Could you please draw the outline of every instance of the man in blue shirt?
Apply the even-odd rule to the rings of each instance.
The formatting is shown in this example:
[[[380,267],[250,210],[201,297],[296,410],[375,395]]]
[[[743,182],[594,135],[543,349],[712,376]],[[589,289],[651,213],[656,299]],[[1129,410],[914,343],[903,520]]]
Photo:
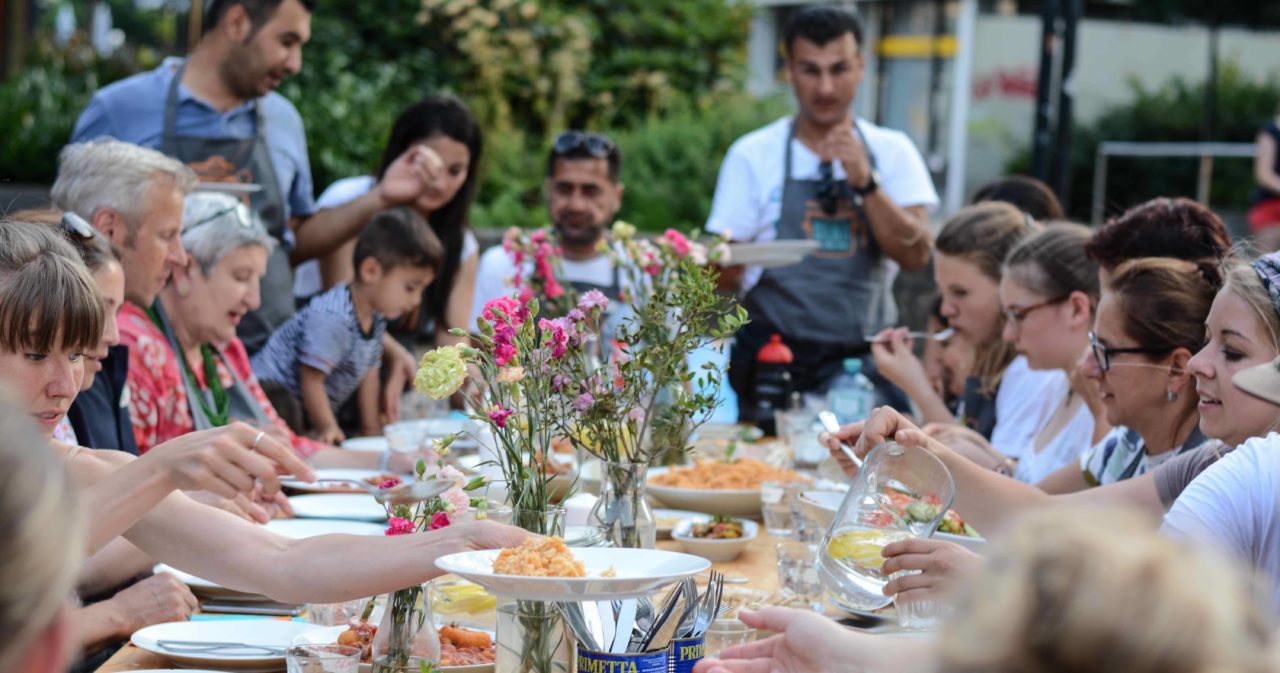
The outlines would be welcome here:
[[[292,265],[331,251],[357,235],[376,210],[410,201],[421,192],[427,158],[418,152],[405,152],[370,193],[341,207],[316,211],[303,123],[294,105],[273,90],[301,68],[301,49],[310,37],[310,17],[316,0],[212,0],[208,4],[200,42],[187,59],[169,58],[158,68],[109,85],[95,95],[76,123],[72,143],[108,136],[159,150],[188,164],[204,183],[230,183],[221,188],[244,196],[280,243],[262,280],[262,308],[244,318],[238,333],[251,353],[261,347],[273,331],[293,314]],[[385,351],[396,359],[396,374],[387,391],[412,376],[414,360],[401,346],[389,342]]]

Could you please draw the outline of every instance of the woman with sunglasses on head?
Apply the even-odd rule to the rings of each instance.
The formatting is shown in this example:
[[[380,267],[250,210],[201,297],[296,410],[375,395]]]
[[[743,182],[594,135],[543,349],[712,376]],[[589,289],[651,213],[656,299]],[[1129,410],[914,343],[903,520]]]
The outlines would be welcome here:
[[[186,269],[176,271],[151,308],[144,309],[130,303],[121,311],[120,328],[122,340],[129,348],[131,411],[138,446],[143,454],[157,444],[193,431],[222,426],[239,419],[271,433],[317,466],[376,468],[408,473],[418,458],[413,454],[379,454],[345,451],[296,435],[278,415],[253,373],[247,353],[235,332],[241,317],[259,305],[259,282],[273,241],[252,211],[230,195],[196,192],[185,199],[182,242],[192,261]]]
[[[98,342],[102,331],[103,304],[87,272],[63,239],[44,226],[0,220],[0,382],[26,402],[26,411],[44,427],[46,446],[28,445],[29,450],[50,450],[59,459],[88,504],[91,551],[119,534],[157,560],[232,589],[266,595],[282,602],[325,603],[357,599],[418,584],[437,575],[434,559],[453,552],[514,546],[528,536],[524,531],[486,521],[455,525],[422,534],[380,537],[322,536],[299,540],[285,538],[223,511],[197,503],[173,489],[177,476],[155,475],[143,468],[155,465],[167,447],[159,447],[138,459],[118,451],[85,450],[51,439],[58,413],[77,394],[83,371],[83,352]],[[208,462],[238,462],[242,465],[271,465],[271,472],[253,469],[242,476],[223,469],[229,484],[248,490],[256,480],[274,481],[275,460],[299,475],[310,471],[262,431],[257,431],[253,452],[210,454]],[[204,446],[221,434],[255,432],[243,424],[205,432]]]

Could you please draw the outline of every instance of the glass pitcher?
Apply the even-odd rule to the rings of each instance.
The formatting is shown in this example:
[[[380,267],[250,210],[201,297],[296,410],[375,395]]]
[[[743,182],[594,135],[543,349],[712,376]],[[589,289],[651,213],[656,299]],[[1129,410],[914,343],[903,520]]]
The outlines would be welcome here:
[[[877,610],[893,602],[893,598],[882,594],[883,587],[891,578],[881,572],[884,561],[882,550],[888,543],[912,537],[931,538],[955,498],[955,480],[941,461],[925,449],[886,442],[872,450],[852,484],[819,547],[818,572],[821,581],[836,605],[855,612]]]

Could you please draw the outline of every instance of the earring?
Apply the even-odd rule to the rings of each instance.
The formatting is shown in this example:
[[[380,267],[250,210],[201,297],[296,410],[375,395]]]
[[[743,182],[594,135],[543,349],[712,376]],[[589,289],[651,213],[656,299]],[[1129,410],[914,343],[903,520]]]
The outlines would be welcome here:
[[[181,281],[177,281],[175,284],[175,288],[179,296],[184,298],[189,296],[191,292],[191,288],[189,283]]]
[[[1170,402],[1175,402],[1178,398],[1178,394],[1173,391],[1167,392],[1167,400]]]

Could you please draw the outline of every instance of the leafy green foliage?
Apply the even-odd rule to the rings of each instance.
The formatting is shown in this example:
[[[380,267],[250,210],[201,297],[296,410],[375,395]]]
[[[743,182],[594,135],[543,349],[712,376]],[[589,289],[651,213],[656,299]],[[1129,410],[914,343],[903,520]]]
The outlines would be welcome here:
[[[1071,194],[1067,209],[1071,216],[1088,221],[1096,150],[1100,141],[1199,142],[1205,84],[1178,77],[1151,89],[1131,80],[1132,101],[1106,110],[1092,124],[1077,129],[1071,151]],[[1106,213],[1113,214],[1154,197],[1176,195],[1195,196],[1199,159],[1155,159],[1112,157],[1108,161]],[[1218,79],[1215,142],[1253,142],[1260,126],[1275,114],[1280,97],[1280,78],[1273,76],[1265,80],[1253,80],[1244,75],[1237,64],[1224,62]],[[1215,163],[1210,201],[1215,209],[1246,209],[1254,183],[1251,160],[1219,159]],[[1021,154],[1008,167],[1011,174],[1029,170],[1029,155]]]

